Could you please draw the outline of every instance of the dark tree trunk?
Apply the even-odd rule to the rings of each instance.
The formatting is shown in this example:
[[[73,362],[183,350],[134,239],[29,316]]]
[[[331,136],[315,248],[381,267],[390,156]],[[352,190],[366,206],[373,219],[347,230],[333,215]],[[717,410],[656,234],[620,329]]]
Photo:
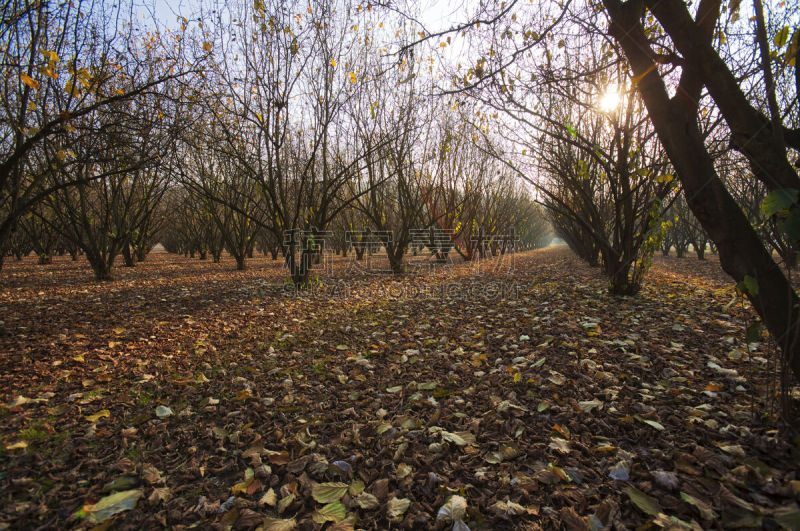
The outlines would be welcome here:
[[[122,252],[125,267],[135,267],[135,262],[133,253],[131,251],[130,245],[126,243],[123,245]]]
[[[633,261],[617,251],[609,245],[602,248],[604,274],[608,278],[609,284],[609,293],[613,295],[634,295],[640,290],[640,286],[634,282],[631,277],[631,273]]]
[[[114,256],[104,257],[99,254],[91,253],[87,252],[86,255],[89,262],[93,270],[96,280],[101,281],[112,280],[113,276],[113,270]]]
[[[699,260],[705,260],[706,241],[698,242],[692,244],[695,252]]]
[[[781,249],[780,256],[783,262],[784,266],[792,269],[797,268],[798,264],[798,252],[794,247],[790,245],[786,245]]]
[[[137,262],[144,262],[149,254],[149,250],[147,245],[143,244],[136,247],[135,250],[135,257]]]
[[[394,252],[388,252],[387,248],[387,255],[389,259],[390,267],[393,274],[399,275],[405,273],[405,266],[403,262],[403,254],[402,249],[397,248]]]
[[[43,265],[51,264],[52,262],[52,256],[48,253],[42,253],[38,254],[38,264]]]

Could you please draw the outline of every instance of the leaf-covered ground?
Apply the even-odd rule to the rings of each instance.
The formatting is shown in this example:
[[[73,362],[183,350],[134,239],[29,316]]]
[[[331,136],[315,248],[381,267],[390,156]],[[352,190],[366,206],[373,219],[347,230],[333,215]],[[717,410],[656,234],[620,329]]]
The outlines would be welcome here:
[[[286,289],[280,264],[259,257],[246,272],[232,271],[232,260],[217,264],[157,253],[134,269],[119,268],[116,282],[95,283],[86,265],[59,258],[50,266],[6,261],[0,283],[0,528],[146,528],[381,529],[396,528],[515,529],[732,528],[737,527],[800,528],[798,449],[777,436],[773,411],[774,358],[766,344],[744,344],[744,331],[754,316],[740,304],[716,260],[658,258],[641,297],[610,298],[598,270],[584,266],[562,246],[522,254],[500,267],[460,264],[398,278],[357,274],[340,258],[314,291],[299,295]]]

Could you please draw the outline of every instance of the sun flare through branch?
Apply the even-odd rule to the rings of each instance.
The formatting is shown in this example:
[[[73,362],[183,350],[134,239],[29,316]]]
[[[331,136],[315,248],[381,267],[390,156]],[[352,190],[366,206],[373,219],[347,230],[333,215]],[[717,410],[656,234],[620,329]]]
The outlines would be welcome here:
[[[600,110],[607,113],[616,110],[620,105],[622,98],[618,87],[614,85],[610,85],[606,89],[600,96],[598,103],[598,106]]]

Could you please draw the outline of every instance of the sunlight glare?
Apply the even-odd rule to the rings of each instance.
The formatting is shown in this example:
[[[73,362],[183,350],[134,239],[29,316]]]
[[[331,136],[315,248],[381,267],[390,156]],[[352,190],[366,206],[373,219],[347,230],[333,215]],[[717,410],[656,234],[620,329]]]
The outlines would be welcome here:
[[[599,107],[602,112],[611,112],[618,108],[621,102],[622,97],[617,87],[612,85],[612,86],[607,87],[606,91],[601,95],[599,102]]]

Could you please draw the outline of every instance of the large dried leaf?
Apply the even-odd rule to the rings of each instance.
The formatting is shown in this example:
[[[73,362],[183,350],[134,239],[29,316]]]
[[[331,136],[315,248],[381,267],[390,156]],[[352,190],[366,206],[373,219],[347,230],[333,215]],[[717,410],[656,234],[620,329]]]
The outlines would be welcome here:
[[[464,497],[457,495],[453,495],[448,499],[446,503],[441,506],[437,514],[437,520],[441,519],[454,521],[463,520],[467,509],[467,502]]]
[[[312,519],[319,524],[323,524],[328,521],[337,522],[343,520],[346,516],[346,509],[344,505],[339,502],[334,502],[326,505],[312,513]]]
[[[683,500],[695,507],[703,520],[710,521],[716,519],[717,515],[709,504],[699,499],[684,492],[681,492],[680,495]]]
[[[400,499],[393,497],[387,504],[387,516],[390,520],[394,521],[398,521],[402,518],[403,514],[407,511],[410,505],[410,500],[406,498]]]
[[[312,497],[319,503],[326,504],[339,501],[343,495],[347,492],[349,487],[346,483],[334,482],[332,483],[319,483],[314,485],[312,489]]]
[[[86,520],[94,524],[100,524],[118,513],[134,509],[139,499],[143,494],[142,490],[136,489],[119,492],[100,499],[96,504],[86,504],[75,514],[79,518],[86,518]]]
[[[290,531],[296,528],[297,522],[293,519],[265,518],[262,525],[259,529],[261,529],[264,531]]]
[[[634,487],[628,487],[623,490],[638,509],[651,516],[655,516],[661,512],[662,512],[661,506],[657,500],[638,489]]]

